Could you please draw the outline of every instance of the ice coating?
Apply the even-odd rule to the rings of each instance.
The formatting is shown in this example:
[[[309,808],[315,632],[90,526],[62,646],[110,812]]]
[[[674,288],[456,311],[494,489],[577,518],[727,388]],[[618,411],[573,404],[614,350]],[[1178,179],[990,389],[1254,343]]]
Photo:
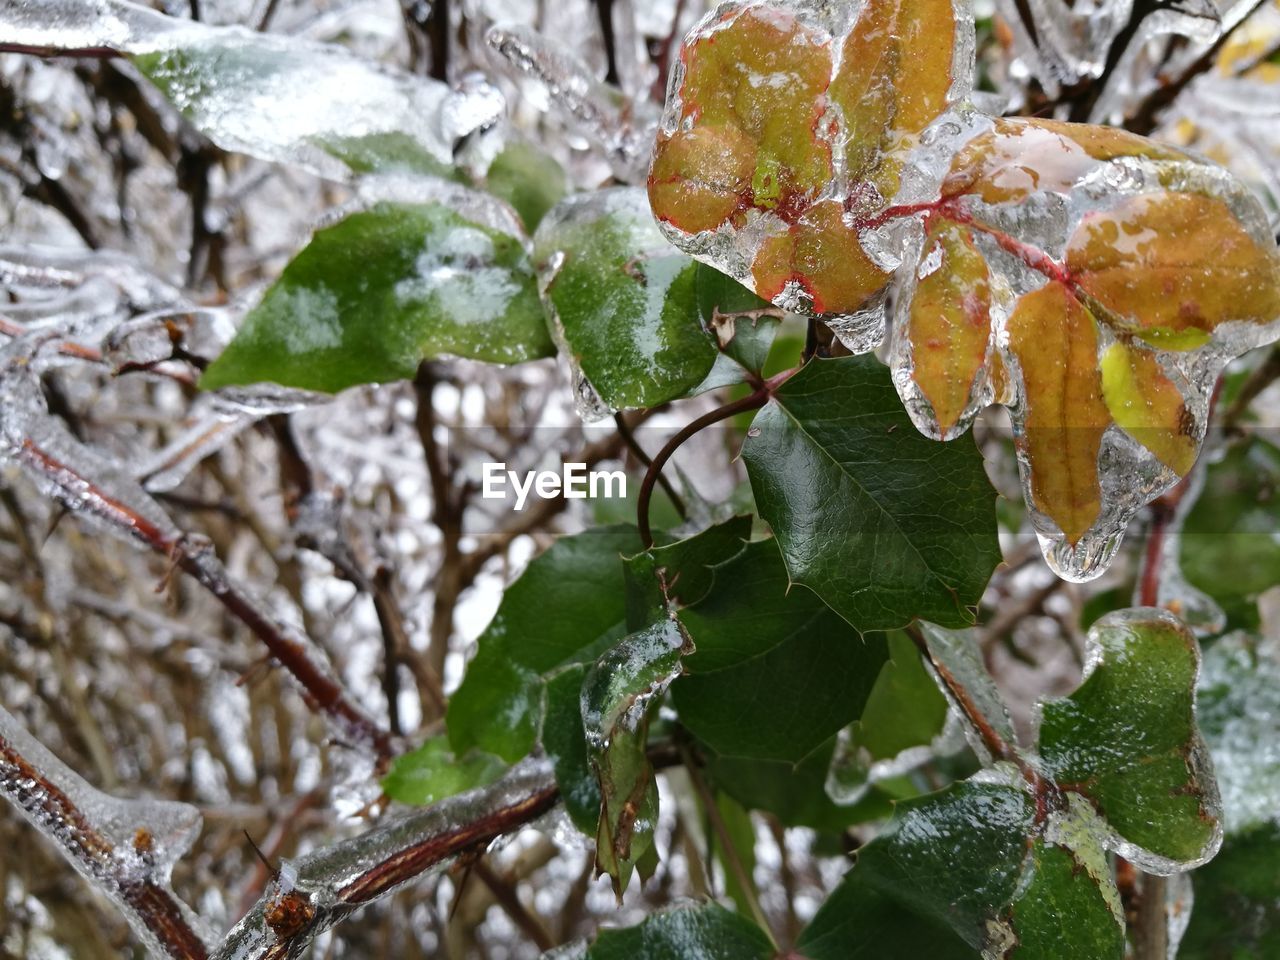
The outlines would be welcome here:
[[[505,108],[500,92],[483,82],[471,81],[466,90],[377,66],[337,47],[230,26],[221,28],[159,15],[124,0],[95,0],[93,4],[59,3],[59,28],[48,30],[49,5],[8,4],[0,22],[5,39],[39,49],[105,49],[129,56],[196,128],[221,147],[269,160],[296,164],[333,178],[389,167],[408,167],[420,173],[439,173],[452,166],[454,147],[466,136],[495,125]]]
[[[1205,653],[1198,688],[1198,717],[1213,760],[1222,797],[1225,831],[1231,834],[1280,819],[1280,687],[1280,639],[1254,639],[1243,633],[1234,633],[1217,640]]]
[[[574,52],[522,23],[504,22],[492,27],[486,35],[486,41],[505,63],[522,74],[539,80],[546,86],[552,106],[604,150],[606,159],[617,177],[624,182],[633,183],[643,180],[657,119],[656,112],[647,100],[631,100],[619,90],[599,80]]]
[[[599,329],[566,329],[566,321],[557,305],[557,284],[579,264],[612,257],[617,265],[617,283],[594,284],[603,301],[592,317],[597,323],[632,316],[635,322],[615,325],[624,328],[611,350],[635,363],[643,363],[656,380],[664,373],[663,364],[673,365],[672,355],[679,352],[684,344],[671,342],[665,316],[667,295],[691,262],[672,248],[651,219],[643,191],[634,187],[616,187],[571,196],[555,206],[540,223],[533,242],[540,292],[560,358],[568,374],[578,414],[588,422],[603,419],[613,413],[603,381],[599,389],[583,366],[584,341],[600,334]],[[571,307],[580,295],[571,289],[567,295]],[[573,258],[570,271],[564,271],[568,258]]]
[[[235,926],[212,957],[216,960],[260,960],[267,957],[289,960],[301,956],[315,938],[361,906],[393,892],[409,881],[447,868],[458,854],[487,845],[503,833],[507,818],[517,822],[551,808],[557,796],[551,763],[544,758],[529,758],[514,766],[497,783],[453,796],[406,816],[390,820],[365,833],[287,862],[258,903]]]
[[[902,12],[896,4],[864,7],[851,24],[827,8],[794,1],[722,4],[687,36],[672,85],[649,178],[650,202],[665,233],[683,251],[728,273],[788,310],[818,314],[855,353],[876,348],[884,334],[886,293],[895,305],[889,354],[895,383],[917,428],[944,441],[963,434],[979,411],[994,401],[1011,408],[1022,487],[1045,559],[1066,580],[1089,581],[1106,570],[1136,512],[1188,474],[1204,437],[1214,385],[1227,362],[1280,336],[1280,259],[1264,211],[1251,193],[1219,167],[1121,130],[1051,121],[986,118],[968,103],[973,27],[966,3],[939,5],[933,19],[951,25],[949,48],[900,26],[895,59],[883,59],[883,26]],[[1156,21],[1149,28],[1186,32],[1207,19],[1184,11]],[[1089,28],[1111,34],[1109,6]],[[1087,48],[1088,32],[1071,42]]]
[[[948,630],[929,623],[922,623],[921,628],[929,653],[928,666],[934,674],[940,689],[961,716],[979,718],[1004,744],[1016,744],[1016,736],[1007,706],[985,666],[975,632],[971,630],[961,631]],[[964,724],[964,732],[976,754],[987,764],[998,758],[991,757],[988,740],[970,721]],[[956,698],[962,695],[968,699],[966,703],[959,703]]]
[[[116,799],[94,788],[27,733],[12,715],[0,706],[0,792],[57,849],[94,888],[109,897],[127,919],[133,931],[153,957],[203,957],[207,950],[193,913],[170,889],[170,873],[175,863],[187,852],[202,828],[198,811],[188,804],[166,801]]]
[[[928,0],[920,10],[900,3],[867,4],[852,19],[850,6],[794,2],[723,3],[711,11],[686,38],[673,75],[649,178],[650,201],[666,235],[681,249],[731,275],[785,310],[820,315],[859,353],[875,347],[883,332],[882,299],[896,255],[876,235],[889,202],[924,168],[912,170],[903,162],[910,150],[928,139],[928,127],[947,124],[948,110],[967,96],[972,73],[973,33],[971,10],[963,0]]]
[[[1185,740],[1177,745],[1180,783],[1170,794],[1196,798],[1196,824],[1202,829],[1194,850],[1178,857],[1151,850],[1132,839],[1116,824],[1120,817],[1128,817],[1130,827],[1158,814],[1150,810],[1116,810],[1107,821],[1104,846],[1148,873],[1163,876],[1184,872],[1206,863],[1219,851],[1224,834],[1224,807],[1210,751],[1196,721],[1194,690],[1201,687],[1199,646],[1187,627],[1170,612],[1156,608],[1132,608],[1112,612],[1099,619],[1087,632],[1081,685],[1068,700],[1039,702],[1034,719],[1040,743],[1038,764],[1052,772],[1055,761],[1072,768],[1082,757],[1061,739],[1061,726],[1057,727],[1059,739],[1051,741],[1045,726],[1050,711],[1084,693],[1088,680],[1104,668],[1112,674],[1092,700],[1091,710],[1108,721],[1095,729],[1105,729],[1112,742],[1088,745],[1095,777],[1083,784],[1086,794],[1103,788],[1103,769],[1109,764],[1137,763],[1155,769],[1156,738],[1165,731],[1144,733],[1128,722],[1128,714],[1139,715],[1140,705],[1115,699],[1124,688],[1123,674],[1142,677],[1147,685],[1165,683],[1161,696],[1168,697],[1170,677],[1183,679],[1182,666],[1171,662],[1170,643],[1182,649],[1172,656],[1185,658],[1190,689],[1186,689],[1187,707]],[[1165,834],[1175,833],[1167,819]],[[1074,793],[1083,785],[1077,783],[1069,788]],[[1105,797],[1100,812],[1106,817]],[[1168,836],[1160,835],[1157,842],[1164,843]]]

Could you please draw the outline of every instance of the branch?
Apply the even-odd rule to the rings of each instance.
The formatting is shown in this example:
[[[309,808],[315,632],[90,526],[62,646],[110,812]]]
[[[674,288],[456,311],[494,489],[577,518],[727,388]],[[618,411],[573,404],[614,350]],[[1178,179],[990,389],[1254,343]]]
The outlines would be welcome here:
[[[287,634],[262,604],[230,579],[212,550],[198,545],[203,539],[182,532],[171,526],[163,529],[156,521],[118,498],[27,434],[18,439],[10,454],[38,478],[41,488],[73,509],[103,523],[166,558],[201,584],[233,615],[247,626],[266,646],[269,652],[301,685],[309,701],[335,724],[343,738],[373,750],[383,762],[393,755],[390,736],[357,707],[352,704],[339,684],[313,659],[307,644]]]
[[[776,377],[746,397],[725,404],[695,419],[675,434],[653,459],[642,481],[637,502],[637,522],[642,542],[646,549],[652,548],[654,542],[650,525],[649,510],[653,489],[665,464],[684,442],[705,428],[740,413],[760,408],[769,400],[773,390],[794,371],[785,371],[783,375]]]
[[[314,938],[354,912],[359,907],[389,894],[405,883],[430,871],[438,871],[459,856],[482,852],[493,840],[522,828],[554,808],[560,797],[549,760],[528,759],[515,766],[493,786],[458,795],[292,862],[250,912],[236,925],[214,956],[214,960],[286,960],[298,957]]]
[[[200,826],[196,810],[182,804],[157,804],[117,800],[94,789],[23,730],[12,716],[0,706],[0,793],[16,806],[41,834],[58,845],[63,856],[95,887],[118,905],[136,934],[157,951],[175,960],[206,960],[207,947],[191,927],[188,910],[167,887],[171,858],[183,853]],[[165,836],[175,825],[185,829],[185,836]],[[173,823],[159,823],[166,813]],[[122,829],[132,831],[132,836],[120,836]]]

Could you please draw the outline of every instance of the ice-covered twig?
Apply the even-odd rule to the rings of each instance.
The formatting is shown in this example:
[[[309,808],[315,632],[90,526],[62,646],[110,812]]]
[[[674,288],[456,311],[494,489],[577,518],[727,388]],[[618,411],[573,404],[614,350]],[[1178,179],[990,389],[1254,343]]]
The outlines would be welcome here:
[[[93,886],[118,906],[139,938],[155,955],[185,960],[203,960],[209,954],[205,943],[195,930],[191,913],[169,888],[169,874],[174,863],[184,854],[200,830],[200,817],[195,808],[181,803],[115,799],[93,788],[27,733],[7,711],[0,707],[0,792],[58,849]]]
[[[390,735],[351,701],[344,690],[317,658],[310,644],[276,621],[259,599],[233,581],[205,539],[179,530],[158,503],[133,480],[61,429],[47,414],[32,367],[35,351],[24,354],[16,342],[0,354],[10,362],[0,366],[0,452],[24,466],[43,490],[73,512],[167,558],[174,567],[188,573],[264,643],[272,657],[293,676],[312,705],[330,721],[341,741],[373,750],[380,760],[392,756]]]
[[[444,800],[432,806],[286,864],[259,902],[234,928],[214,955],[214,960],[290,960],[301,955],[314,938],[362,906],[387,895],[405,883],[428,872],[444,868],[457,856],[482,852],[493,841],[524,826],[551,810],[560,798],[550,762],[544,759],[528,759],[515,766],[498,783]]]

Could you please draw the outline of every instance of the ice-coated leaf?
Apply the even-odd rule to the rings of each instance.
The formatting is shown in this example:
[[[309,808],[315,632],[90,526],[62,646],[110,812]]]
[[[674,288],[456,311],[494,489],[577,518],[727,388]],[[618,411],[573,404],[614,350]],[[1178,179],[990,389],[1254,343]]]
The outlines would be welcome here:
[[[537,741],[541,718],[543,690],[547,677],[559,668],[593,661],[626,634],[626,606],[623,555],[634,555],[642,546],[634,526],[599,527],[575,535],[562,537],[536,558],[507,589],[492,621],[480,636],[476,655],[468,665],[462,683],[450,700],[447,721],[451,746],[460,755],[475,747],[513,762],[528,754]],[[548,597],[555,597],[554,615],[548,615]]]
[[[1070,815],[1037,816],[1035,801],[1018,785],[970,780],[958,783],[938,793],[900,803],[888,828],[858,852],[856,865],[822,907],[800,939],[797,947],[808,960],[845,960],[872,942],[883,956],[926,956],[972,960],[978,950],[983,957],[1046,960],[1068,956],[1105,960],[1119,960],[1124,954],[1124,931],[1117,912],[1119,901],[1101,848],[1089,833],[1071,829]]]
[[[1280,823],[1280,643],[1273,639],[1259,639],[1238,631],[1219,639],[1206,648],[1197,694],[1197,719],[1211,756],[1221,795],[1224,827],[1229,837],[1266,823]]]
[[[318,231],[246,318],[234,341],[206,371],[200,384],[207,389],[269,381],[292,387],[331,392],[359,384],[410,378],[423,359],[446,354],[499,363],[515,363],[550,355],[553,351],[530,260],[519,238],[465,218],[442,204],[378,204]]]
[[[191,20],[166,17],[124,0],[99,0],[79,5],[63,29],[50,29],[47,22],[31,22],[18,6],[0,16],[0,31],[8,41],[49,49],[99,48],[125,53],[191,123],[220,147],[270,160],[298,164],[327,176],[344,177],[356,172],[401,169],[446,176],[452,168],[454,147],[465,137],[499,121],[505,102],[497,89],[481,81],[462,89],[369,62],[340,47],[231,26],[218,27]]]
[[[519,215],[527,232],[532,234],[548,211],[564,197],[568,188],[565,171],[553,157],[524,141],[514,141],[506,146],[493,160],[485,176],[485,188],[491,193],[508,202]]]
[[[595,836],[599,823],[601,804],[600,787],[589,758],[581,708],[582,685],[589,668],[589,664],[576,664],[560,670],[546,681],[541,743],[554,766],[556,779],[567,813],[576,827],[588,836]]]
[[[1280,516],[1275,499],[1280,490],[1280,449],[1256,433],[1231,446],[1220,459],[1207,465],[1203,487],[1176,534],[1181,571],[1192,586],[1207,592],[1226,614],[1228,626],[1253,630],[1259,628],[1258,595],[1280,582]]]
[[[632,100],[616,87],[600,81],[590,67],[571,49],[558,40],[542,35],[525,23],[509,21],[496,24],[486,33],[485,40],[518,74],[539,80],[546,87],[550,107],[603,149],[605,157],[617,177],[626,184],[642,180],[652,147],[656,115],[653,105],[646,100]]]
[[[1191,875],[1194,891],[1194,901],[1189,924],[1178,950],[1179,960],[1263,960],[1280,955],[1280,872],[1275,868],[1280,856],[1280,826],[1273,822],[1229,837],[1216,857]]]
[[[918,276],[906,319],[908,330],[897,342],[911,353],[897,362],[911,370],[911,377],[931,409],[940,439],[952,439],[968,410],[988,400],[986,375],[990,342],[990,308],[989,271],[985,260],[976,248],[971,232],[959,225],[936,218],[929,223],[920,267],[931,271]]]
[[[676,619],[664,617],[652,625],[629,635],[600,657],[584,678],[581,694],[582,719],[590,761],[600,784],[601,806],[596,842],[596,869],[610,876],[619,899],[625,890],[634,867],[650,847],[657,818],[658,795],[654,769],[646,754],[648,727],[652,709],[681,670],[681,658],[693,649],[688,636]]]
[[[477,751],[458,757],[450,751],[446,737],[438,736],[428,740],[415,750],[398,756],[382,781],[383,791],[393,800],[412,805],[429,805],[444,798],[478,787],[490,784],[504,772],[506,764],[496,756]]]
[[[986,667],[976,630],[955,631],[942,629],[933,624],[925,623],[920,626],[929,656],[929,668],[939,689],[964,719],[964,733],[975,753],[987,763],[1000,758],[991,756],[990,742],[995,738],[1012,745],[1016,740],[1012,719],[1003,697]]]
[[[995,499],[976,448],[966,441],[937,445],[911,429],[885,369],[872,357],[854,357],[812,362],[781,386],[753,422],[742,451],[761,515],[774,530],[792,582],[809,587],[859,631],[898,628],[917,616],[950,626],[965,626],[1000,555],[996,540]]]
[[[948,723],[948,704],[933,678],[927,671],[915,646],[906,635],[896,632],[888,635],[889,659],[884,663],[858,720],[841,731],[826,783],[828,794],[844,805],[859,802],[874,784],[909,771],[942,752],[954,752],[963,747],[963,739],[949,735],[955,726]]]
[[[642,189],[622,187],[569,197],[552,210],[540,224],[534,243],[541,285],[561,351],[573,374],[581,413],[597,418],[612,409],[655,406],[687,394],[705,378],[716,358],[715,339],[700,323],[695,286],[697,268],[693,261],[670,246],[653,222]]]
[[[1102,490],[1097,468],[1103,435],[1111,419],[1103,396],[1102,379],[1097,367],[1097,331],[1093,316],[1063,284],[1050,283],[1022,297],[1008,322],[1009,345],[1021,381],[1025,412],[1017,436],[1019,452],[1025,463],[1034,506],[1053,521],[1071,546],[1077,545],[1098,520],[1102,507]]]
[[[721,756],[799,762],[859,716],[887,654],[884,635],[861,635],[806,588],[791,586],[775,539],[755,541],[736,557],[715,569],[715,587],[700,601],[679,614],[697,650],[684,662],[685,674],[673,687],[672,695],[683,725]]]
[[[1115,612],[1100,619],[1089,631],[1085,679],[1073,695],[1041,704],[1038,753],[1044,773],[1061,787],[1086,797],[1104,817],[1116,836],[1113,849],[1150,872],[1169,873],[1202,863],[1215,853],[1222,837],[1222,812],[1208,752],[1195,723],[1194,695],[1199,663],[1199,647],[1188,629],[1168,612],[1149,607]]]
[[[619,898],[625,889],[632,870],[651,847],[658,800],[654,770],[646,754],[648,726],[655,707],[682,670],[682,659],[693,651],[693,642],[677,615],[685,604],[698,602],[712,588],[723,564],[743,552],[745,539],[750,534],[751,518],[743,515],[708,528],[688,538],[644,551],[626,561],[626,620],[633,632],[602,654],[583,679],[581,690],[581,719],[588,759],[599,784],[600,802],[597,835],[597,869],[610,875]]]
[[[1060,576],[1088,580],[1106,569],[1133,514],[1191,470],[1203,438],[1213,386],[1228,360],[1280,334],[1280,257],[1255,199],[1222,172],[1173,148],[1108,128],[1035,120],[998,120],[956,154],[937,201],[925,203],[929,233],[940,232],[939,218],[970,243],[970,256],[955,256],[926,239],[915,272],[926,279],[907,285],[892,353],[896,382],[917,425],[932,437],[956,435],[992,399],[1011,406],[1023,486],[1046,557]],[[973,255],[986,261],[992,323],[987,344],[973,328],[940,339],[934,334],[946,316],[929,299],[934,285],[973,286],[960,273],[974,274]],[[985,345],[987,362],[973,375],[975,357]],[[914,322],[921,310],[933,325]]]
[[[821,315],[854,354],[874,349],[883,337],[886,291],[895,284],[894,380],[915,423],[927,436],[950,441],[992,400],[1010,406],[1019,445],[1023,488],[1046,559],[1062,577],[1091,580],[1109,565],[1133,516],[1190,470],[1204,435],[1212,386],[1229,360],[1280,335],[1280,256],[1258,200],[1221,169],[1174,148],[1120,130],[1048,120],[987,118],[967,104],[972,68],[971,9],[948,0],[892,0],[850,8],[775,0],[721,4],[685,37],[648,181],[651,205],[665,232],[680,249],[724,271],[788,310]]]
[[[749,920],[711,901],[702,905],[683,904],[652,914],[636,927],[602,930],[594,943],[583,956],[583,960],[771,960],[777,952],[768,936]]]
[[[1177,162],[1189,159],[1177,149],[1119,129],[1036,118],[995,118],[990,130],[970,140],[955,157],[940,190],[944,199],[970,195],[988,204],[1023,201],[1034,194],[1052,191],[1066,193],[1090,175],[1096,175],[1111,161],[1132,158]]]
[[[649,188],[653,211],[674,243],[784,307],[810,313],[851,315],[864,308],[888,282],[889,272],[865,250],[858,230],[873,220],[898,190],[901,160],[925,128],[968,92],[973,27],[967,5],[945,0],[896,0],[864,5],[854,19],[844,7],[785,2],[721,4],[685,37],[650,169]]]
[[[1230,207],[1221,199],[1190,192],[1160,192],[1126,199],[1109,208],[1085,216],[1066,250],[1066,266],[1081,289],[1117,318],[1111,325],[1156,345],[1175,350],[1191,349],[1206,342],[1218,327],[1229,323],[1268,324],[1280,317],[1280,260],[1273,241],[1263,244],[1246,230]]]

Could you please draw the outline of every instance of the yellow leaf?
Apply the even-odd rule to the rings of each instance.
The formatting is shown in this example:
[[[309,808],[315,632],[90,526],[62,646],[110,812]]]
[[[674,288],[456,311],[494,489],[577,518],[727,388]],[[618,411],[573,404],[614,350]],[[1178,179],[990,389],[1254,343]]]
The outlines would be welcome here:
[[[812,298],[814,310],[819,313],[850,313],[864,305],[869,297],[884,286],[890,277],[871,261],[861,246],[857,230],[845,222],[841,204],[835,201],[825,201],[814,205],[785,233],[769,238],[760,248],[752,268],[756,292],[762,297],[772,300],[780,295],[789,280],[798,283]]]
[[[941,438],[949,438],[969,403],[975,381],[986,360],[990,335],[990,294],[986,261],[976,248],[969,230],[951,221],[936,218],[930,222],[922,259],[940,255],[938,266],[917,284],[908,315],[908,335],[911,345],[912,377],[931,405]]]
[[[1198,447],[1195,421],[1187,409],[1182,395],[1178,388],[1165,374],[1155,356],[1146,350],[1117,341],[1104,352],[1101,362],[1103,392],[1107,407],[1117,424],[1167,466],[1181,476],[1186,475],[1194,464]]]
[[[1021,199],[1037,191],[1066,192],[1082,178],[1103,163],[1126,157],[1141,157],[1158,160],[1186,160],[1185,155],[1175,149],[1115,128],[1038,119],[995,119],[992,130],[972,140],[955,158],[942,190],[944,197],[974,195],[988,203],[1002,203]]]
[[[860,17],[844,42],[840,69],[831,83],[830,98],[841,110],[845,123],[845,154],[849,175],[854,181],[873,181],[885,200],[897,191],[897,160],[885,154],[907,148],[910,141],[947,108],[952,79],[956,27],[952,0],[878,0],[865,4]]]
[[[1098,460],[1103,434],[1112,420],[1103,398],[1097,358],[1097,333],[1093,317],[1063,284],[1052,282],[1020,298],[1007,324],[1009,344],[1021,374],[1023,411],[1020,447],[1028,463],[1033,504],[1056,524],[1073,547],[1096,521],[1101,511],[1101,489],[1098,474]]]
[[[1080,287],[1113,316],[1101,318],[1166,349],[1191,349],[1205,342],[1218,325],[1229,322],[1269,323],[1280,316],[1280,258],[1273,243],[1259,244],[1242,226],[1224,202],[1196,193],[1145,194],[1122,200],[1112,208],[1086,216],[1068,244],[1066,266]]]

